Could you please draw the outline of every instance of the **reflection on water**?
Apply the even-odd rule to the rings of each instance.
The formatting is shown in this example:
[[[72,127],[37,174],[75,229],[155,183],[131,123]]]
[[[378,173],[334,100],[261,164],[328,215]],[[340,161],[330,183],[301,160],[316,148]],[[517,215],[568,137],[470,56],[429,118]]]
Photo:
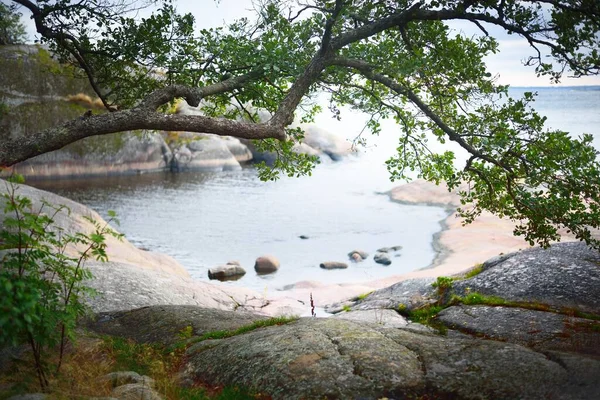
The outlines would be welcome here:
[[[40,188],[49,190],[87,205],[106,217],[107,210],[116,210],[121,221],[120,229],[135,245],[174,256],[197,278],[207,280],[207,268],[238,259],[248,273],[239,280],[222,283],[249,287],[259,290],[276,289],[301,280],[314,280],[324,282],[350,282],[363,281],[426,267],[434,257],[431,242],[432,235],[440,229],[439,222],[446,214],[442,209],[422,206],[405,206],[390,202],[387,195],[376,193],[377,180],[363,178],[365,160],[351,159],[343,163],[320,166],[311,178],[289,179],[267,183],[259,181],[253,169],[221,173],[146,174],[137,176],[42,182],[29,182]],[[347,252],[358,248],[373,253],[378,247],[404,245],[399,258],[394,259],[391,266],[385,267],[370,261],[352,265],[346,270],[326,271],[319,268],[320,263],[326,261],[347,261]],[[281,262],[281,269],[276,274],[259,276],[253,271],[254,258],[265,254],[275,255]],[[300,239],[303,234],[309,239]]]

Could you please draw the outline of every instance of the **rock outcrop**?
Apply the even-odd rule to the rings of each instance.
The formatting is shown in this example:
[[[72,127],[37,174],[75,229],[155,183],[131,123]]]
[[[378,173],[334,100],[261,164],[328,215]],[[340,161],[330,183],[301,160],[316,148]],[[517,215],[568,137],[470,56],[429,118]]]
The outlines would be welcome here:
[[[579,355],[555,352],[551,356],[511,343],[457,336],[443,336],[401,328],[390,328],[376,324],[352,322],[348,320],[305,318],[286,325],[269,327],[238,336],[213,342],[208,346],[192,349],[183,373],[189,381],[200,380],[216,384],[244,386],[270,395],[275,399],[346,398],[447,398],[457,399],[512,398],[528,399],[551,398],[574,399],[593,398],[600,394],[600,384],[596,378],[600,372],[600,360]]]
[[[230,150],[228,142],[234,143],[234,137],[229,140],[224,140],[215,135],[203,134],[198,134],[187,132],[179,132],[176,141],[172,142],[173,152],[173,159],[171,165],[172,170],[181,171],[220,172],[242,169],[237,157]],[[241,143],[237,139],[237,143],[242,147]]]
[[[166,255],[138,249],[125,239],[121,240],[108,236],[106,240],[108,257],[110,261],[106,263],[88,260],[85,265],[92,273],[95,278],[86,284],[95,289],[99,294],[87,300],[95,312],[127,310],[146,306],[174,304],[191,305],[230,310],[241,306],[260,309],[265,300],[253,290],[218,286],[191,279],[189,273],[174,259]],[[93,232],[94,227],[85,217],[91,218],[101,224],[105,223],[101,216],[87,207],[57,195],[25,185],[17,185],[17,194],[27,197],[32,201],[33,210],[39,210],[43,201],[56,205],[64,205],[70,209],[70,213],[62,212],[55,216],[55,224],[67,233],[73,234],[77,232],[89,233]],[[0,194],[6,193],[7,187],[6,182],[0,180]],[[5,214],[0,211],[0,223],[4,222]]]
[[[0,125],[2,134],[20,137],[36,134],[42,129],[48,128],[82,116],[89,111],[96,113],[105,112],[86,79],[71,67],[59,64],[43,46],[0,46]],[[100,175],[130,174],[166,170],[172,154],[159,133],[146,131],[120,133],[87,138],[50,153],[41,155],[16,165],[13,170],[30,178],[66,177]]]

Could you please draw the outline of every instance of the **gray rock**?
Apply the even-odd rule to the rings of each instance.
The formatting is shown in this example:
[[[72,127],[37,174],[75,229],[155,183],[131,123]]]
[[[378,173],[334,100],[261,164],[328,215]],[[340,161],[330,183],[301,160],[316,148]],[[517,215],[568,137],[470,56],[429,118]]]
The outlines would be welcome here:
[[[279,269],[280,265],[279,260],[275,257],[270,255],[266,255],[257,258],[255,262],[254,268],[257,273],[266,274],[275,272]]]
[[[91,297],[87,301],[95,312],[105,312],[136,309],[141,307],[178,304],[233,310],[240,304],[245,304],[247,299],[254,296],[254,292],[248,290],[219,287],[209,283],[166,272],[148,270],[141,267],[123,263],[110,262],[106,263],[96,262],[87,262],[87,266],[93,274],[94,279],[85,283],[98,292],[98,296]]]
[[[374,260],[375,262],[386,266],[391,264],[392,262],[387,254],[378,252],[374,256]]]
[[[241,266],[233,264],[226,264],[228,265],[223,265],[211,268],[208,271],[208,275],[209,279],[213,279],[224,280],[231,277],[238,277],[242,276],[246,274],[246,272]]]
[[[511,301],[525,301],[542,303],[558,308],[572,308],[600,315],[600,253],[587,247],[583,242],[556,243],[548,249],[534,248],[508,255],[503,258],[488,261],[484,266],[484,271],[469,280],[455,282],[454,289],[457,294],[464,295],[468,290],[488,295],[498,296]]]
[[[536,311],[519,308],[480,306],[454,306],[441,311],[436,319],[452,329],[456,329],[473,335],[520,344],[540,350],[554,350],[576,352],[591,355],[600,356],[600,322],[565,315],[551,312]]]
[[[162,400],[162,397],[155,391],[150,387],[146,385],[137,383],[130,383],[132,384],[127,384],[117,387],[113,390],[111,395],[121,400]]]
[[[133,371],[119,371],[110,373],[102,377],[102,381],[109,381],[113,388],[127,384],[136,383],[144,385],[150,387],[154,387],[155,383],[153,379],[149,377],[144,375],[140,375]]]
[[[348,253],[348,255],[351,261],[356,262],[361,262],[368,258],[369,256],[370,255],[366,252],[361,250],[354,250]]]
[[[40,155],[18,164],[15,167],[15,172],[20,173],[29,178],[42,178],[129,175],[151,172],[168,171],[172,154],[159,132],[143,132],[125,132],[86,138],[58,150]]]
[[[324,262],[320,264],[320,268],[325,269],[330,269],[328,270],[335,269],[344,269],[348,268],[348,264],[342,262],[328,261],[329,262]]]
[[[547,398],[572,399],[596,398],[600,390],[600,382],[586,370],[598,371],[600,360],[579,355],[570,355],[569,362],[557,362],[545,355],[515,344],[487,340],[444,337],[400,328],[388,328],[378,324],[358,323],[337,318],[320,319],[305,318],[296,322],[280,326],[272,326],[222,340],[190,356],[182,374],[185,380],[198,379],[220,385],[238,385],[270,395],[274,399],[345,398],[443,398],[462,399],[505,398],[534,399]],[[585,373],[593,379],[581,380],[578,373]],[[572,388],[581,383],[575,396]]]
[[[181,340],[181,332],[191,326],[193,335],[199,336],[205,333],[220,330],[233,330],[261,319],[266,319],[267,317],[242,311],[224,311],[192,306],[170,305],[168,306],[157,306],[140,308],[135,310],[97,314],[94,319],[86,323],[87,328],[97,333],[127,338],[140,343],[154,343],[171,344]]]
[[[402,246],[398,245],[396,246],[388,247],[384,247],[377,250],[377,252],[382,253],[396,252],[402,249]]]
[[[355,310],[386,309],[401,310],[409,311],[432,303],[437,301],[435,289],[430,285],[434,282],[434,278],[422,278],[418,279],[413,279],[399,282],[389,287],[375,291],[362,300],[358,300],[351,308]]]
[[[303,144],[326,155],[334,161],[338,161],[351,152],[351,144],[339,136],[327,131],[320,127],[314,124],[299,124],[298,126],[303,129],[305,134]]]
[[[178,140],[173,146],[173,154],[172,169],[179,171],[221,171],[238,170],[242,168],[236,158],[229,149],[226,141],[214,135],[184,132],[179,134]]]
[[[248,147],[241,143],[239,139],[232,137],[226,136],[228,137],[221,137],[228,149],[235,158],[239,163],[243,163],[252,160],[252,152],[248,148]]]
[[[408,325],[408,321],[396,312],[388,309],[382,309],[380,310],[365,310],[342,312],[334,315],[333,318],[337,318],[359,322],[365,322],[382,325],[383,326],[392,328],[399,327],[404,327]]]

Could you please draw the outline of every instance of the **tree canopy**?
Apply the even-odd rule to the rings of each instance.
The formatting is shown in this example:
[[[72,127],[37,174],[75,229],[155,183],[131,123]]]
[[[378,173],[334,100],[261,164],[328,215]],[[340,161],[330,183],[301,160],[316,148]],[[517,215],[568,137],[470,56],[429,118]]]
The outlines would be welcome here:
[[[368,128],[374,133],[381,131],[380,120],[393,119],[399,126],[398,153],[386,163],[393,179],[406,179],[409,171],[417,171],[419,176],[437,183],[445,181],[451,190],[466,182],[460,196],[467,205],[460,213],[469,223],[485,210],[518,222],[515,233],[544,246],[559,238],[558,229],[565,228],[598,249],[600,244],[591,231],[600,227],[600,167],[590,134],[574,137],[565,132],[547,129],[541,116],[532,109],[533,93],[527,93],[520,99],[509,98],[507,86],[498,85],[483,61],[485,56],[498,52],[499,44],[490,27],[525,39],[532,53],[525,61],[533,73],[557,83],[566,74],[578,77],[600,73],[600,3],[596,0],[503,0],[499,1],[439,0],[308,0],[295,3],[288,0],[263,0],[255,20],[244,19],[217,29],[197,29],[193,15],[180,15],[170,0],[141,1],[129,0],[11,0],[29,12],[41,38],[63,62],[75,64],[85,75],[109,112],[83,117],[15,141],[6,135],[0,141],[0,165],[7,166],[89,136],[135,129],[181,130],[260,140],[258,146],[280,153],[279,168],[291,175],[308,173],[315,160],[292,152],[292,144],[302,139],[302,131],[288,128],[296,115],[309,120],[322,109],[310,99],[320,92],[329,94],[329,109],[335,117],[345,105],[368,114]],[[182,97],[192,106],[202,105],[205,115],[167,115],[164,105]],[[454,151],[434,152],[430,142],[456,143],[467,156],[465,164],[458,164]],[[479,34],[468,36],[450,29],[448,21],[462,21],[477,27]],[[127,12],[151,4],[158,8],[151,16],[136,19]],[[268,110],[272,116],[269,121],[258,120],[255,109]],[[276,178],[277,171],[263,169],[263,178]]]
[[[6,5],[0,2],[0,45],[17,44],[25,43],[26,37],[25,29],[20,20],[21,14],[16,10],[17,4]]]

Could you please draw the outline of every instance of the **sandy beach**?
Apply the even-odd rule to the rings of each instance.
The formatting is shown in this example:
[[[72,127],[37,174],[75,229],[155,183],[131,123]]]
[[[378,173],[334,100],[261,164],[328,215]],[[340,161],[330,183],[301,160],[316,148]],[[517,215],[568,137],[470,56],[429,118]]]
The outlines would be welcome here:
[[[434,236],[432,245],[438,254],[433,263],[427,268],[400,275],[395,275],[359,284],[328,284],[310,281],[299,282],[289,290],[278,292],[269,306],[262,310],[269,313],[277,313],[283,298],[294,299],[306,303],[312,294],[315,305],[319,307],[338,302],[388,286],[403,280],[414,278],[446,276],[460,273],[492,257],[531,247],[526,241],[513,235],[515,223],[485,212],[471,224],[463,225],[462,220],[455,211],[460,205],[459,196],[455,193],[450,193],[444,185],[440,186],[421,180],[417,180],[392,189],[389,194],[391,200],[398,203],[440,206],[447,208],[449,215],[445,220],[441,221],[442,231]],[[562,241],[573,241],[574,237],[564,236]],[[291,304],[286,302],[287,307]]]

